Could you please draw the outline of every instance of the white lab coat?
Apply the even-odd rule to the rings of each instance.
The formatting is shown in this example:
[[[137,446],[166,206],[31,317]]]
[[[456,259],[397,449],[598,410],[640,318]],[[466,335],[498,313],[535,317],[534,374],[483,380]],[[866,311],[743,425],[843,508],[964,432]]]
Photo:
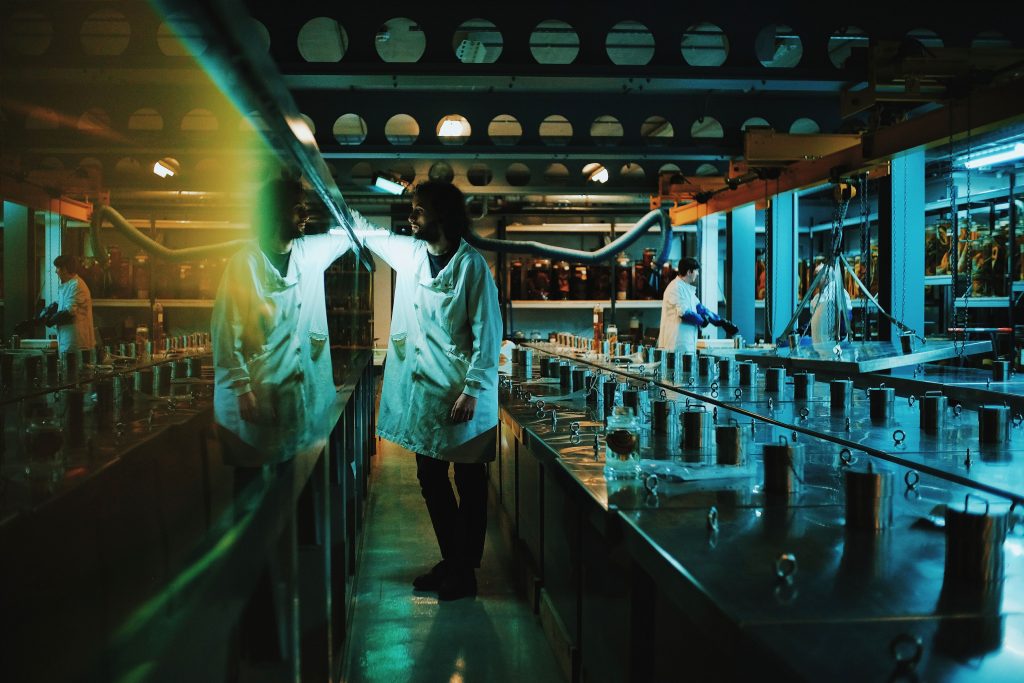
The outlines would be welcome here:
[[[695,311],[699,302],[695,286],[686,283],[677,277],[667,286],[663,296],[661,323],[657,345],[661,349],[671,350],[677,353],[696,353],[698,326],[681,321],[681,316],[687,311]]]
[[[287,274],[283,279],[255,241],[241,248],[229,262],[219,285],[211,322],[215,376],[215,420],[253,449],[227,449],[228,464],[252,466],[287,461],[303,448],[326,439],[332,426],[324,415],[336,396],[330,356],[323,275],[326,268],[349,249],[351,242],[345,235],[310,235],[293,241]],[[262,419],[255,423],[241,420],[236,397],[253,390]]]
[[[498,418],[497,372],[502,328],[496,285],[484,257],[463,240],[453,257],[436,278],[431,278],[425,242],[380,230],[367,235],[366,245],[397,272],[394,306],[376,434],[414,452],[450,462],[479,463],[495,459],[494,437]],[[474,417],[468,422],[453,424],[448,414],[462,392],[477,399]]]
[[[56,326],[58,347],[60,352],[95,348],[95,339],[91,293],[83,279],[76,274],[58,286],[56,300],[57,310],[70,312],[73,317],[71,322]]]

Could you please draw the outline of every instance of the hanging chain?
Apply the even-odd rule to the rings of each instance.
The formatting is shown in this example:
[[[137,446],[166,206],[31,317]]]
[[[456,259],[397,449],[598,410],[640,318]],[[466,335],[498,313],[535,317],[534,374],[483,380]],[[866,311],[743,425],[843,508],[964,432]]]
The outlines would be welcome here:
[[[959,359],[962,365],[964,359],[968,333],[969,317],[969,299],[973,286],[973,257],[971,253],[973,247],[971,209],[971,169],[965,164],[964,170],[965,188],[965,216],[967,228],[966,238],[964,242],[966,280],[963,288],[962,305],[958,310],[956,303],[958,297],[957,286],[961,275],[959,265],[959,253],[955,256],[958,260],[957,272],[954,281],[953,299],[954,303],[954,326],[960,329],[960,343],[957,347],[954,335],[954,345]],[[968,93],[966,110],[967,118],[964,158],[969,160],[971,153],[970,97]],[[959,209],[954,216],[954,228],[959,236]],[[951,155],[951,175],[953,173]]]
[[[900,312],[898,316],[893,316],[902,321],[906,318],[906,286],[907,280],[906,273],[907,269],[908,251],[907,247],[908,243],[907,205],[908,201],[907,179],[909,174],[907,165],[904,165],[902,176],[903,193],[902,204],[902,253],[901,294],[901,301]]]
[[[765,257],[766,279],[766,289],[764,303],[766,340],[771,344],[775,343],[772,325],[772,298],[774,291],[775,269],[772,262],[775,255],[772,243],[775,230],[774,221],[772,217],[772,207],[769,202],[768,181],[764,179],[765,229]]]
[[[861,262],[864,266],[865,279],[869,280],[867,284],[870,288],[870,237],[869,233],[870,227],[870,208],[867,199],[867,174],[865,173],[859,178],[859,185],[861,213]],[[861,301],[863,332],[862,341],[867,341],[870,336],[870,324],[868,318],[868,297],[861,292]]]

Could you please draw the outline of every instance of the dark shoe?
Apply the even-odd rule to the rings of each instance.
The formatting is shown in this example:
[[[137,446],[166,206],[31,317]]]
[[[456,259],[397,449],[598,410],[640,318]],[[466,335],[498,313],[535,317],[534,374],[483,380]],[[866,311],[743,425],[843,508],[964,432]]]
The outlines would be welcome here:
[[[444,579],[448,572],[448,567],[446,561],[442,560],[433,567],[427,573],[417,576],[413,581],[413,586],[415,590],[422,591],[438,591]]]
[[[441,582],[437,591],[439,600],[444,601],[449,601],[477,595],[477,585],[474,571],[470,569],[468,570],[454,570],[448,573]]]

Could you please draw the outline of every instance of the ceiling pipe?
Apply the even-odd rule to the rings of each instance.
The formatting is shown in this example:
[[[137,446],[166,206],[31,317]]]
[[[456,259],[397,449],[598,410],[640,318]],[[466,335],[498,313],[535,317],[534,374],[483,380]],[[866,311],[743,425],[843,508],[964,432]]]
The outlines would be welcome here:
[[[235,252],[245,244],[252,243],[247,238],[205,246],[171,249],[157,242],[134,226],[117,211],[109,206],[101,206],[94,209],[90,223],[90,241],[94,255],[106,254],[100,238],[100,228],[105,220],[118,231],[137,246],[153,256],[167,261],[178,262],[196,259],[226,256]]]

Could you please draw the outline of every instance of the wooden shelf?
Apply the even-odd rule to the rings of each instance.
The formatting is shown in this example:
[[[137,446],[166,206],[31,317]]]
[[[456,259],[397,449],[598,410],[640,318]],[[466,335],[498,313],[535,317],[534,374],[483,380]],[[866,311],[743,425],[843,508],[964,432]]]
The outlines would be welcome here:
[[[517,309],[568,309],[591,310],[597,305],[606,310],[610,308],[611,304],[609,300],[511,300],[511,305]],[[651,308],[661,309],[662,302],[659,298],[654,300],[619,300],[615,301],[616,308],[640,309]]]

